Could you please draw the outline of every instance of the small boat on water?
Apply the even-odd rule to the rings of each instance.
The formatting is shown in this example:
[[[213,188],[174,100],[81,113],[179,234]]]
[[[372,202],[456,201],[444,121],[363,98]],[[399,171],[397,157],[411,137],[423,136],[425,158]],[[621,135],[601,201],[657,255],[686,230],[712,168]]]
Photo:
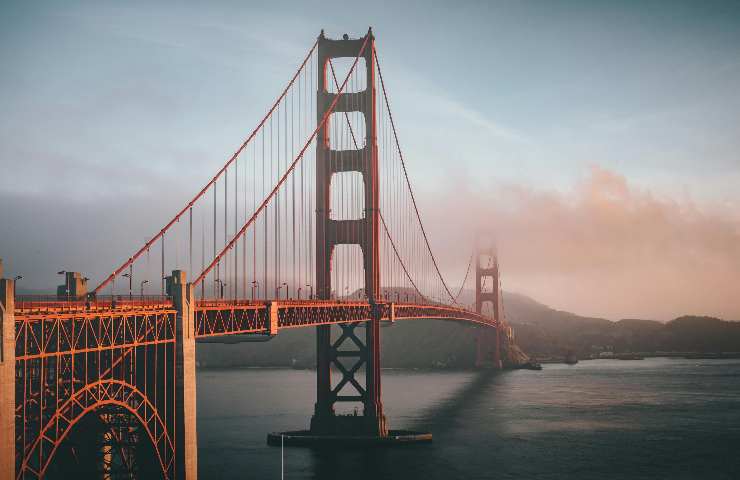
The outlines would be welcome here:
[[[573,365],[578,363],[578,359],[574,351],[570,350],[569,350],[566,355],[564,360],[566,364]]]
[[[621,360],[644,360],[644,357],[638,354],[634,353],[624,353],[620,354],[616,354],[614,358]]]
[[[537,370],[542,370],[542,365],[539,363],[535,361],[530,361],[521,365],[520,369]]]

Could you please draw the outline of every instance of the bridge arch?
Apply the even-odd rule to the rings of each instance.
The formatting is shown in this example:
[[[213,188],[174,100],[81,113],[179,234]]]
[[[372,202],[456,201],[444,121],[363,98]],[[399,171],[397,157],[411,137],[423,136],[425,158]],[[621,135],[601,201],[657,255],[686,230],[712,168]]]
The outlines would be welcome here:
[[[151,443],[164,479],[170,478],[174,463],[175,445],[166,424],[153,404],[139,388],[124,381],[115,379],[107,379],[90,383],[70,397],[47,421],[38,437],[24,455],[16,476],[17,480],[29,477],[43,478],[52,462],[60,446],[79,422],[89,414],[107,406],[119,406],[135,417]],[[49,435],[56,425],[61,427],[53,440]]]

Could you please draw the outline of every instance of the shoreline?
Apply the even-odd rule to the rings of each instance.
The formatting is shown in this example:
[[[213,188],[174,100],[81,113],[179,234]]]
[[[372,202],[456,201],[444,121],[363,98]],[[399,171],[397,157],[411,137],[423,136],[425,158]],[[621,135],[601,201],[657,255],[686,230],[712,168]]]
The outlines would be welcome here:
[[[663,358],[685,360],[725,360],[740,359],[740,352],[709,354],[690,352],[662,353],[637,353],[633,354],[643,358],[619,358],[615,357],[607,358],[579,358],[578,361],[607,360],[634,361],[651,358]],[[234,369],[257,370],[304,370],[315,371],[315,367],[298,367],[283,365],[256,366],[252,365],[197,365],[197,370],[227,370]],[[432,372],[472,372],[484,370],[477,368],[427,366],[429,367],[381,367],[381,371],[409,371]],[[533,361],[540,364],[566,364],[565,359],[550,358],[540,359],[535,357]],[[501,371],[510,371],[523,369],[520,367],[505,368]]]

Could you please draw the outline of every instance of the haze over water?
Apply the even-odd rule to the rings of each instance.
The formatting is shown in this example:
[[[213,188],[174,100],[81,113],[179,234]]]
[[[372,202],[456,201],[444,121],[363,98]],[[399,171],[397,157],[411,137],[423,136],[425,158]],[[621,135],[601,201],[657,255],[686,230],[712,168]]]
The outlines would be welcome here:
[[[384,449],[321,451],[299,448],[285,448],[285,479],[421,478],[425,479],[558,478],[582,479],[665,478],[739,478],[740,466],[736,448],[740,441],[740,360],[686,360],[657,358],[638,361],[600,360],[581,362],[575,366],[545,365],[542,371],[514,371],[501,373],[392,370],[383,371],[383,402],[392,428],[413,428],[433,432],[433,444]],[[305,370],[268,369],[205,369],[198,372],[198,410],[199,476],[208,479],[253,478],[280,478],[280,449],[265,446],[267,432],[307,427],[315,398],[315,371]]]

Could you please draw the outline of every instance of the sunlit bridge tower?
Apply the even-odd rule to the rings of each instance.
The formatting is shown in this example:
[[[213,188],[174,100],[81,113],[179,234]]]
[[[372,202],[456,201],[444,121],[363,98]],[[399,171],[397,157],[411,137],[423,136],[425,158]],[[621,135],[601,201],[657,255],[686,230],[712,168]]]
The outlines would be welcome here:
[[[316,150],[317,165],[316,180],[316,272],[317,300],[330,300],[333,287],[331,283],[332,256],[337,245],[358,245],[362,251],[365,283],[364,290],[370,305],[371,320],[364,323],[340,324],[339,336],[332,340],[332,327],[328,325],[317,326],[317,399],[311,425],[312,434],[330,434],[337,433],[385,436],[387,431],[381,400],[379,335],[380,307],[376,304],[380,292],[379,249],[379,197],[375,102],[374,37],[370,29],[365,37],[350,40],[346,34],[342,40],[327,39],[322,32],[318,40],[318,70],[317,119],[319,124],[338,94],[334,115],[353,114],[363,116],[365,127],[365,143],[355,150],[335,150],[331,149],[332,122],[326,122],[318,134]],[[362,218],[337,220],[332,218],[330,207],[332,176],[344,172],[357,172],[362,175],[364,191],[364,206]],[[364,60],[366,80],[364,90],[337,94],[330,91],[330,82],[334,81],[329,62],[336,58],[357,58],[364,44],[365,48],[359,58]],[[363,402],[363,415],[341,416],[336,414],[334,407],[337,402]],[[332,386],[331,371],[333,365],[343,377]],[[363,366],[365,371],[364,387],[355,377]],[[348,369],[343,362],[354,362]],[[358,61],[357,70],[364,65]],[[344,393],[352,389],[351,395]]]
[[[501,328],[502,323],[501,312],[501,297],[498,261],[495,249],[490,239],[486,242],[479,239],[475,256],[476,266],[476,282],[475,311],[480,314],[484,314],[484,306],[490,302],[492,316],[499,325],[495,328],[482,328],[478,330],[476,366],[483,367],[492,367],[498,369],[502,368],[501,353]]]

